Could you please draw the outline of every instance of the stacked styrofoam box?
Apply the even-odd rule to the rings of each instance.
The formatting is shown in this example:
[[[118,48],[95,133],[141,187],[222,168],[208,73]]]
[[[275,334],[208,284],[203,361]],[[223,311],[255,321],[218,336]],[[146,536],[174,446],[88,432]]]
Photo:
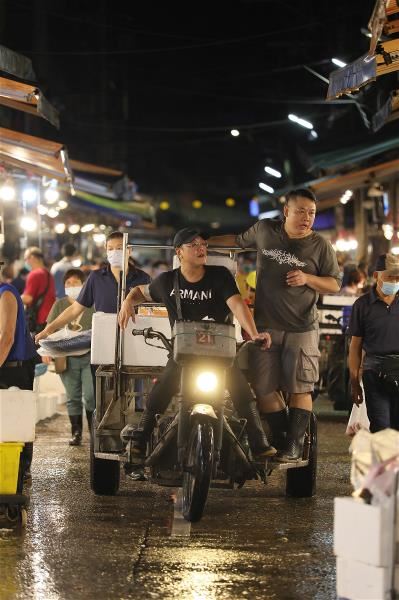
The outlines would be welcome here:
[[[0,390],[0,443],[7,442],[27,442],[34,441],[35,436],[36,398],[34,391],[17,389],[13,390]]]
[[[144,329],[150,327],[164,334],[167,338],[171,338],[171,331],[168,317],[158,317],[137,315],[135,324],[131,319],[123,333],[124,337],[123,352],[123,364],[129,366],[165,366],[167,361],[167,351],[162,347],[162,343],[158,339],[150,340],[150,345],[147,344],[142,336],[132,336],[132,329]],[[116,319],[116,314],[98,312],[93,314],[92,325],[91,364],[113,365],[115,361]]]
[[[394,524],[394,498],[390,499],[385,506],[373,506],[352,498],[335,498],[334,523],[334,552],[337,557],[337,597],[352,600],[387,600],[391,598],[392,578],[393,573],[395,537]],[[395,588],[399,589],[399,567],[395,567]]]

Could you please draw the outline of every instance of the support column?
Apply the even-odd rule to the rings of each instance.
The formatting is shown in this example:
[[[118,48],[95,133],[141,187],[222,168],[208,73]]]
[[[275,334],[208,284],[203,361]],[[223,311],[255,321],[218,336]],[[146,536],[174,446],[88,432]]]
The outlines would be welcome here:
[[[364,189],[360,189],[355,192],[353,201],[354,205],[354,225],[355,237],[358,242],[357,255],[357,262],[367,261],[368,257],[368,250],[367,252],[368,240],[367,231],[368,227],[365,210],[363,204],[366,197],[366,193]]]

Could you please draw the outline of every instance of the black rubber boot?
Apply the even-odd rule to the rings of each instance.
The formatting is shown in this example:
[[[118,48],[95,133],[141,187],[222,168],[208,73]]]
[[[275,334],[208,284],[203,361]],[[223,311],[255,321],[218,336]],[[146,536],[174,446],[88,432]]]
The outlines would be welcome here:
[[[69,416],[71,425],[72,433],[72,437],[69,441],[69,446],[77,446],[81,445],[82,435],[82,425],[83,427],[82,415],[72,415],[74,416]]]
[[[247,428],[248,437],[251,450],[255,458],[267,458],[275,455],[277,451],[274,447],[270,445],[262,425],[256,402],[252,401],[247,405],[246,414],[242,415],[247,421],[246,430]]]
[[[86,415],[88,427],[89,432],[91,432],[92,428],[92,423],[93,411],[87,411],[86,409]]]
[[[283,408],[285,409],[276,412],[268,413],[263,413],[262,417],[268,424],[272,436],[271,440],[274,447],[279,451],[283,450],[286,441],[288,426],[288,412],[287,408]]]
[[[275,459],[280,462],[286,462],[300,460],[303,454],[304,437],[310,418],[311,412],[300,408],[289,408],[289,424],[286,442],[283,450],[279,452]]]

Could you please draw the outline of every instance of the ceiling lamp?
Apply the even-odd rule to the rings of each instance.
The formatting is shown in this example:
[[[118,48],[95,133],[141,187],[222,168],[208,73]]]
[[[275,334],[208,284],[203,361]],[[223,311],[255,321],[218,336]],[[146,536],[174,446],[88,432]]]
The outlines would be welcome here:
[[[281,178],[282,176],[281,172],[271,167],[267,166],[265,167],[264,168],[265,172],[272,176],[277,178]]]
[[[93,236],[93,241],[98,245],[100,245],[104,243],[106,239],[106,235],[103,233],[94,233]]]
[[[70,232],[73,235],[79,233],[80,229],[80,225],[76,224],[73,224],[68,227],[69,234]]]
[[[86,233],[91,231],[95,228],[95,224],[91,223],[92,224],[87,224],[81,227],[81,231],[82,233]]]
[[[15,198],[16,192],[13,183],[7,180],[3,184],[0,188],[0,199],[6,202],[11,201]]]
[[[55,233],[59,234],[63,234],[65,231],[66,227],[65,223],[56,223],[54,227],[54,229]]]
[[[351,190],[346,190],[340,199],[340,202],[345,205],[350,199],[353,195],[353,191]]]
[[[274,193],[274,188],[262,182],[261,182],[258,184],[261,189],[269,193]]]
[[[235,129],[232,129],[230,132],[233,137],[238,137],[240,134],[239,130]]]
[[[294,114],[289,114],[288,117],[289,120],[298,124],[299,125],[308,129],[313,129],[313,124],[310,122],[302,118],[301,118]]]
[[[192,207],[195,209],[199,209],[201,208],[203,204],[202,205],[202,201],[197,199],[192,202]]]
[[[37,221],[33,217],[27,216],[25,216],[20,219],[20,226],[23,231],[28,232],[32,232],[36,231],[37,227]]]
[[[227,198],[225,202],[226,206],[229,207],[234,207],[236,203],[234,199],[232,198]]]
[[[54,208],[50,208],[49,210],[48,208],[47,215],[51,218],[55,218],[59,215],[59,211]]]
[[[23,202],[27,204],[31,204],[35,202],[37,198],[37,190],[32,184],[28,184],[23,188],[22,193]]]

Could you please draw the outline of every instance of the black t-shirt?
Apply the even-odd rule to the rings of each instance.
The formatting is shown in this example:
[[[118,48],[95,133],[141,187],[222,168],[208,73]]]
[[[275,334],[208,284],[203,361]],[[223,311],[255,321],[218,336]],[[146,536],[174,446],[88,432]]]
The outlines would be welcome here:
[[[199,321],[205,319],[213,320],[220,323],[225,322],[230,312],[229,308],[226,302],[229,298],[239,293],[235,280],[227,268],[220,266],[205,266],[205,275],[200,281],[193,283],[187,281],[178,268],[181,302],[183,319],[187,321]],[[153,301],[164,303],[167,309],[172,328],[177,318],[177,310],[174,289],[174,270],[161,273],[149,286],[149,293]]]

